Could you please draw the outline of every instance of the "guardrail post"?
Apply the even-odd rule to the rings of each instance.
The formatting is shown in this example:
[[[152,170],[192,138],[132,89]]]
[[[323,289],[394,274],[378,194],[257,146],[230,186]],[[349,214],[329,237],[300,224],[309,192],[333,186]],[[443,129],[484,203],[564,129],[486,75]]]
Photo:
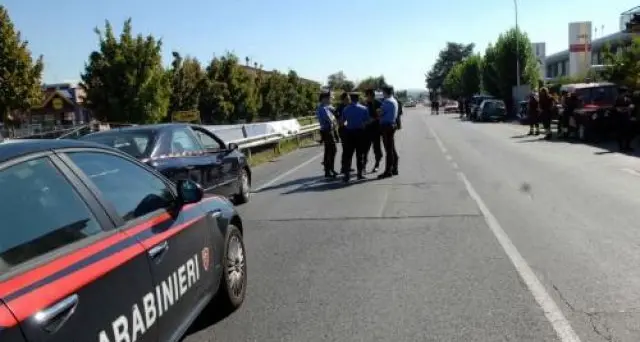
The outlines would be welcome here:
[[[246,127],[244,124],[242,127],[242,133],[244,138],[247,138],[248,136],[247,129],[246,131]]]

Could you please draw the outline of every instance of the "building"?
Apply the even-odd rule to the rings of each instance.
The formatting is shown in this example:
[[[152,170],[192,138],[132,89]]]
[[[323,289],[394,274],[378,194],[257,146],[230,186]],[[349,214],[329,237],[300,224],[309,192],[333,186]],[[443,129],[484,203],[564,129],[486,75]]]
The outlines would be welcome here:
[[[634,14],[640,13],[640,5],[620,14],[620,31],[603,37],[592,39],[591,31],[592,33],[591,22],[575,22],[569,24],[569,45],[567,50],[550,55],[545,58],[545,75],[547,79],[553,79],[559,77],[573,77],[583,75],[595,66],[603,65],[604,60],[603,48],[608,45],[613,53],[618,53],[623,48],[631,44],[632,34],[625,32],[627,24],[633,18]]]
[[[84,90],[78,86],[70,83],[60,83],[58,84],[47,84],[42,86],[43,94],[43,100],[41,104],[32,108],[28,114],[27,123],[33,125],[38,125],[42,127],[61,126],[71,126],[84,123],[89,122],[90,118],[90,112],[83,106]]]
[[[602,51],[605,46],[609,45],[613,53],[616,53],[619,49],[629,45],[631,42],[631,34],[620,31],[591,41],[590,48],[588,47],[590,54],[590,61],[587,62],[588,66],[603,64],[604,55]],[[554,78],[568,76],[577,76],[580,74],[576,72],[570,72],[570,49],[547,56],[545,61],[546,69],[546,78]]]

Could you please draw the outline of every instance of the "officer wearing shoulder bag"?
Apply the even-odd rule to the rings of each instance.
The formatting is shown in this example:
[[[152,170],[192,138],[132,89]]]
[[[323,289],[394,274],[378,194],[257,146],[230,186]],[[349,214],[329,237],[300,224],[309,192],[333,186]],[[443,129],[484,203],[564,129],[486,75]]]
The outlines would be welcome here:
[[[320,96],[320,103],[316,110],[316,116],[320,125],[320,131],[324,147],[324,155],[323,162],[325,177],[332,178],[336,177],[337,173],[334,169],[335,157],[337,148],[336,147],[336,143],[334,137],[334,132],[336,125],[336,121],[330,109],[330,93],[322,93]]]

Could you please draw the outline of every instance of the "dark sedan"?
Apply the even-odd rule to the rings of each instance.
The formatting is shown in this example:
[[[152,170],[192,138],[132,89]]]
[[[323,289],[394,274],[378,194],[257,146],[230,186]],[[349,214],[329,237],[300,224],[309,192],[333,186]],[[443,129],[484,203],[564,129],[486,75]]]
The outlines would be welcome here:
[[[178,341],[197,317],[208,307],[223,315],[232,312],[244,302],[247,284],[242,222],[233,205],[221,196],[205,196],[202,188],[190,179],[172,183],[154,169],[115,149],[93,143],[70,140],[20,140],[0,143],[0,219],[0,341],[9,342],[49,341],[54,342],[87,341]]]
[[[238,146],[232,143],[226,144],[214,134],[203,127],[197,125],[173,123],[127,127],[89,134],[79,138],[83,140],[97,142],[123,151],[157,169],[170,180],[190,179],[202,185],[205,192],[224,196],[230,198],[237,204],[245,203],[250,199],[251,176],[251,170],[244,154],[238,150]]]

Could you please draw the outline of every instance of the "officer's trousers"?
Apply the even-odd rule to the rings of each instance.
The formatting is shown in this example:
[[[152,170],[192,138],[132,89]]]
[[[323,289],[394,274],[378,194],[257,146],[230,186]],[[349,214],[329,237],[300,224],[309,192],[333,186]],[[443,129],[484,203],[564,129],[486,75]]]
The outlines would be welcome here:
[[[379,123],[372,123],[366,127],[366,132],[367,140],[365,149],[364,154],[364,164],[366,168],[370,149],[373,148],[373,150],[376,166],[378,166],[383,157],[381,141],[381,131]]]
[[[631,144],[633,139],[635,135],[635,122],[632,122],[627,114],[618,112],[615,119],[616,123],[616,135],[618,144],[621,151],[626,151],[631,149]]]
[[[323,162],[325,173],[330,173],[334,172],[334,168],[336,152],[337,150],[333,130],[321,130],[321,137],[323,142],[324,148],[324,155]]]
[[[342,161],[342,172],[347,175],[350,173],[354,153],[356,156],[356,168],[359,175],[363,174],[365,165],[364,162],[366,149],[368,144],[368,140],[364,129],[346,129],[344,133]]]
[[[381,125],[382,137],[383,144],[385,149],[385,169],[383,174],[389,175],[398,173],[398,163],[399,157],[396,149],[395,142],[395,136],[396,126],[388,124],[390,125]]]

